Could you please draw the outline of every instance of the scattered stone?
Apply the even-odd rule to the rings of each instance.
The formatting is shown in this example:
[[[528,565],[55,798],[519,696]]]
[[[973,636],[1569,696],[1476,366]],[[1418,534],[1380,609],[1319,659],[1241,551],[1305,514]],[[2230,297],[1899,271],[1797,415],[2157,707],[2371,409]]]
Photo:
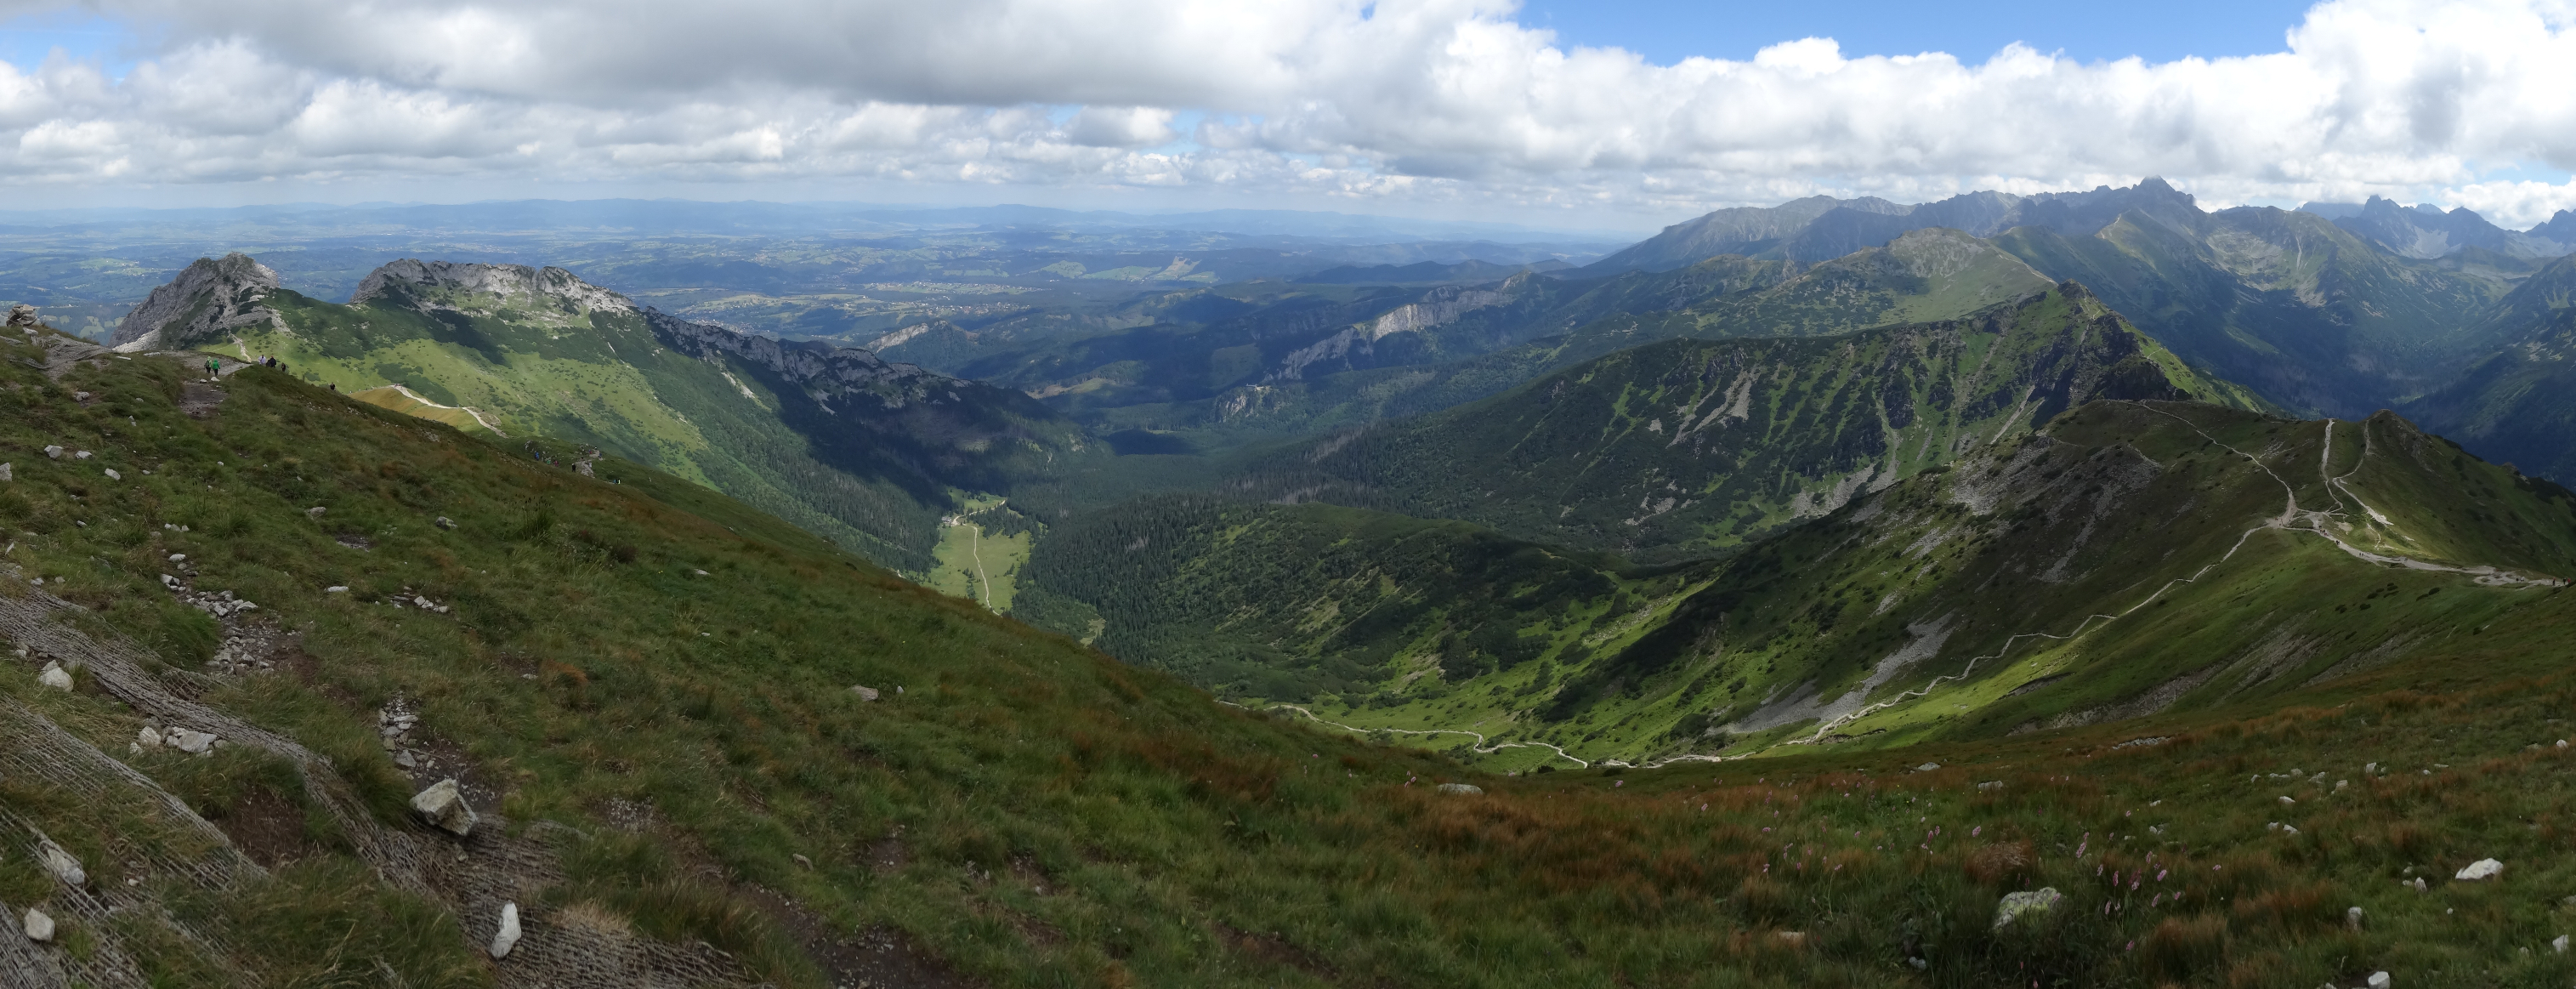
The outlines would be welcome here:
[[[43,448],[43,452],[47,455],[49,459],[60,459],[67,449],[58,445],[48,445]]]
[[[39,674],[38,681],[41,685],[68,692],[73,689],[74,683],[71,674],[56,661],[49,660]]]
[[[2000,931],[2026,916],[2035,920],[2045,916],[2064,902],[2064,896],[2052,887],[2045,887],[2039,890],[2008,893],[1998,906],[1992,930]]]
[[[0,483],[8,483],[14,481],[13,464],[5,462],[0,462]]]
[[[490,945],[489,954],[496,960],[506,958],[521,936],[518,912],[515,902],[506,902],[501,910],[498,929]]]
[[[1807,933],[1798,931],[1775,931],[1774,938],[1784,946],[1795,948],[1804,946],[1807,939]]]
[[[77,887],[85,886],[88,878],[82,865],[77,858],[49,840],[41,840],[38,849],[38,857],[46,870],[65,884]]]
[[[201,755],[209,754],[219,738],[213,734],[184,728],[172,728],[164,731],[164,739],[167,744],[185,753]]]
[[[306,514],[312,518],[319,519],[326,513],[327,508],[318,506],[306,509]]]
[[[456,528],[457,524],[447,517],[441,516],[436,518],[434,524],[439,528],[445,530],[452,530]]]
[[[2285,806],[2291,805],[2295,805],[2296,801],[2291,796],[2283,795],[2278,798],[2278,801]]]
[[[345,593],[350,589],[344,585],[333,585],[324,588],[324,593]]]
[[[709,572],[702,569],[693,569],[693,574],[700,577],[710,576]]]
[[[865,686],[852,686],[851,691],[857,694],[862,701],[871,702],[879,700],[881,694],[877,689]]]
[[[1917,767],[1915,771],[1922,772],[1927,772],[1936,770],[1941,768],[1940,764],[1933,762],[1928,762]]]
[[[395,753],[394,761],[398,767],[405,769],[417,768],[418,760],[412,751],[405,749]]]
[[[478,819],[467,803],[456,780],[448,777],[415,795],[411,803],[413,810],[431,824],[460,837],[469,836]],[[515,910],[504,915],[510,919],[511,940],[515,941]]]
[[[2002,789],[2005,785],[2002,780],[1979,782],[1976,788],[1981,791],[1993,791]]]
[[[172,553],[167,558],[168,562],[177,563],[183,562],[188,558],[187,554],[181,553]]]
[[[2368,989],[2389,989],[2392,983],[2391,974],[2383,970],[2371,974],[2366,981]]]
[[[2503,863],[2493,858],[2479,860],[2460,870],[2455,874],[2455,879],[2461,881],[2480,881],[2499,876],[2504,869]]]
[[[2359,931],[2362,927],[2365,915],[2363,908],[2356,906],[2348,908],[2346,915],[2346,924],[2349,930]]]
[[[1459,795],[1480,795],[1484,792],[1480,787],[1469,784],[1457,783],[1447,783],[1438,785],[1437,791],[1444,794]]]
[[[139,730],[137,744],[144,748],[155,749],[163,747],[164,741],[162,733],[155,727],[147,725]]]
[[[2565,953],[2569,950],[2570,942],[2570,936],[2562,934],[2551,942],[2553,949],[2559,953]]]
[[[73,455],[75,460],[87,460],[92,458],[93,454],[91,451],[81,450],[76,450]]]
[[[2426,881],[2423,877],[2419,876],[2413,879],[2411,885],[2419,894],[2427,892],[2428,888]]]
[[[22,929],[29,940],[39,943],[51,943],[56,932],[56,924],[50,916],[35,908],[29,908],[23,919]]]
[[[121,474],[116,470],[112,468],[103,469],[103,475],[112,480],[121,480]]]

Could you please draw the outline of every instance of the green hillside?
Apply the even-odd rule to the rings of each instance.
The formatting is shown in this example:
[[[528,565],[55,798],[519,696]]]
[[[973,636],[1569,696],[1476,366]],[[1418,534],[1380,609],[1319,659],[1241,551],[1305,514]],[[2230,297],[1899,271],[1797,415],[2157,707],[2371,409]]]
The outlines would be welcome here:
[[[1996,305],[1968,318],[1821,338],[1702,341],[1676,340],[1639,347],[1550,374],[1500,396],[1420,419],[1377,426],[1290,448],[1252,471],[1243,484],[1272,498],[1318,499],[1415,515],[1469,520],[1520,538],[1659,558],[1728,548],[1797,520],[1825,515],[1861,494],[2021,433],[2074,404],[2097,398],[2197,398],[2246,404],[2251,398],[2185,368],[2076,284]]]
[[[1889,751],[1802,748],[1759,762],[1502,777],[1223,706],[1177,682],[904,583],[742,504],[613,456],[574,472],[568,444],[496,445],[253,366],[210,386],[169,358],[111,356],[50,333],[0,342],[0,516],[11,528],[0,607],[12,675],[0,680],[0,908],[56,918],[54,941],[8,940],[0,965],[17,982],[106,985],[1543,985],[1736,986],[2315,984],[2387,968],[2409,984],[2563,985],[2576,969],[2556,952],[2570,762],[2551,743],[2576,689],[2564,676],[2565,595],[2365,566],[2344,604],[2477,623],[2310,693],[2220,712]],[[2380,421],[2365,438],[2339,427],[2325,466],[2391,522],[2365,537],[2464,558],[2504,547],[2558,499]],[[2300,425],[2173,406],[2263,457],[2274,472],[2319,462]],[[452,775],[483,819],[465,841],[424,826],[405,807],[414,790]],[[2077,476],[2101,405],[2003,456]],[[1998,931],[1991,922],[2003,894],[2047,886],[2068,900]],[[144,727],[211,731],[225,742],[202,757],[138,744]],[[2028,515],[2001,499],[1968,512],[2008,556]],[[503,901],[517,905],[524,935],[503,959],[485,954]],[[1968,491],[1965,468],[1903,482],[1882,497]],[[2509,863],[2500,883],[2445,878],[2483,856]],[[2405,503],[2430,475],[2479,498]],[[85,867],[78,883],[41,867],[43,839]],[[46,660],[70,667],[70,691],[38,682]],[[1873,522],[1859,503],[1828,522],[1842,532]],[[2080,476],[2034,489],[2090,497]]]
[[[242,359],[276,357],[301,379],[355,393],[398,384],[435,406],[436,417],[479,416],[508,436],[540,435],[587,445],[706,484],[906,572],[931,573],[941,518],[958,504],[954,491],[1004,492],[1015,478],[1041,478],[1081,458],[1080,434],[1022,394],[883,362],[862,351],[777,343],[651,312],[555,269],[401,262],[371,274],[350,306],[323,302],[283,288],[268,289],[261,304],[272,317],[230,327],[220,338],[174,341]]]
[[[1052,528],[1031,559],[1032,584],[1015,616],[1071,634],[1129,662],[1164,669],[1222,694],[1309,703],[1322,695],[1353,706],[1437,697],[1492,684],[1476,678],[1536,661],[1573,665],[1595,650],[1623,644],[1646,627],[1629,613],[1705,581],[1705,566],[1659,573],[1599,554],[1573,553],[1506,538],[1464,523],[1422,520],[1321,504],[1278,506],[1201,496],[1165,496],[1092,512]]]
[[[2576,259],[2562,258],[2545,266],[2504,298],[2474,333],[2500,341],[2494,352],[2469,365],[2457,377],[2398,406],[2405,413],[2495,459],[2510,462],[2535,475],[2565,480],[2576,479],[2576,392],[2569,391],[2576,378],[2567,365],[2576,351]]]
[[[2213,213],[2126,214],[2094,235],[2072,237],[2041,227],[2021,227],[1995,236],[1995,243],[2051,277],[2081,281],[2159,342],[2196,366],[2204,366],[2285,408],[2356,418],[2434,387],[2498,342],[2492,335],[2467,332],[2512,285],[2510,273],[2389,255],[2318,215],[2265,208],[2242,208]]]

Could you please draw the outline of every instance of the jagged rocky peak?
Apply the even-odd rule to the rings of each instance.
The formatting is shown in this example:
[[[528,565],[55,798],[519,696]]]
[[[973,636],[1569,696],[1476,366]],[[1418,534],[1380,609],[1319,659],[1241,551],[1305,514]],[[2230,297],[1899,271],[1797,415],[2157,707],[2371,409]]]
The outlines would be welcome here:
[[[219,259],[199,258],[184,269],[171,281],[156,288],[123,319],[110,341],[115,349],[126,352],[184,348],[204,342],[226,340],[234,328],[271,322],[276,315],[265,303],[269,294],[280,288],[277,272],[237,251]]]
[[[566,301],[590,311],[635,312],[641,311],[622,295],[586,282],[566,269],[550,266],[542,268],[511,264],[467,263],[402,259],[384,265],[369,274],[354,291],[349,304],[354,306],[383,301],[415,303],[431,298],[459,295],[489,295],[508,301],[529,297]]]

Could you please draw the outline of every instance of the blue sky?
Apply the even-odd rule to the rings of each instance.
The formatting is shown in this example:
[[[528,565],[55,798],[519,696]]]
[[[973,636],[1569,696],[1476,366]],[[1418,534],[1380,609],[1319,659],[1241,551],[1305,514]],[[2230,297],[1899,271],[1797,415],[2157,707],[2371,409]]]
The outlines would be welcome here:
[[[1810,36],[1836,38],[1846,57],[1941,51],[1977,63],[2014,41],[2088,62],[2138,56],[2154,62],[2286,51],[2285,33],[2300,21],[2310,4],[2277,0],[2171,0],[2159,3],[2044,2],[2040,0],[1989,2],[1858,0],[1794,0],[1790,2],[1693,2],[1689,0],[1532,0],[1516,18],[1526,26],[1553,28],[1564,44],[1623,47],[1665,66],[1692,55],[1744,60],[1768,44]]]

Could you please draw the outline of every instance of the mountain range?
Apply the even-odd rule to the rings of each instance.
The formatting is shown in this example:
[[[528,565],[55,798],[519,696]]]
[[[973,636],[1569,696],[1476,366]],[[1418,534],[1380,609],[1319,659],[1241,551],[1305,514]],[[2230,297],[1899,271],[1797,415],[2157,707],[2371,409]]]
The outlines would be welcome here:
[[[2125,189],[1898,204],[1824,199],[1713,214],[1602,259],[1311,256],[1258,275],[1215,252],[920,250],[918,281],[867,306],[615,281],[622,270],[409,257],[374,263],[333,303],[245,253],[202,257],[135,299],[103,349],[18,308],[0,338],[0,636],[0,905],[26,936],[0,937],[0,982],[46,985],[2093,985],[2564,984],[2560,808],[2576,773],[2562,742],[2576,510],[2560,390],[2576,260],[2541,253],[2544,229],[2494,239],[2457,211],[2205,209],[2162,181]],[[856,278],[856,261],[770,253],[740,277]],[[750,332],[693,314],[722,310],[827,332]]]

